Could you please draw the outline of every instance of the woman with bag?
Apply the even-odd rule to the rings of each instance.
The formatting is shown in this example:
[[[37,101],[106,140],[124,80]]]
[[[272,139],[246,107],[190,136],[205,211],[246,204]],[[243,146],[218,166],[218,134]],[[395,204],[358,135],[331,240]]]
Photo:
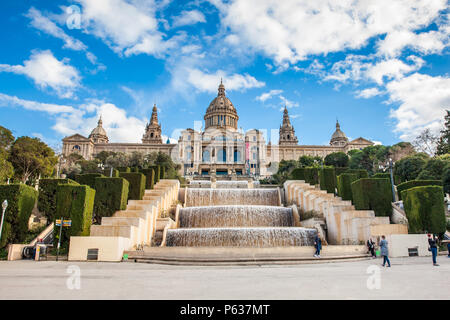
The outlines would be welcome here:
[[[391,267],[389,258],[388,257],[389,252],[388,251],[388,243],[384,235],[382,235],[382,239],[380,242],[381,255],[383,258],[383,262],[382,266],[384,267],[387,261],[388,264],[388,267]]]

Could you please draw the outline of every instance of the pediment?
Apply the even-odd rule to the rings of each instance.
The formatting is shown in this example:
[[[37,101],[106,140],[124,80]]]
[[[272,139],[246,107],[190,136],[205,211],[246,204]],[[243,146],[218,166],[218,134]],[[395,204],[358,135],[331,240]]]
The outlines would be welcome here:
[[[86,142],[90,141],[90,139],[83,136],[79,134],[75,134],[71,136],[69,136],[64,138],[63,141],[81,141]]]
[[[355,139],[348,143],[351,144],[368,144],[372,145],[375,143],[371,141],[361,137],[360,137],[356,139]]]

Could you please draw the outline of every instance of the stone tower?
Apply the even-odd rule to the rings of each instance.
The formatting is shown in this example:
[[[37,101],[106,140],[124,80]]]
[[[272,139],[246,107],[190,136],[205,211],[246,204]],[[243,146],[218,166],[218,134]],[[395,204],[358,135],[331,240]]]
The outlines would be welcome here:
[[[330,145],[333,146],[341,147],[346,145],[349,141],[344,132],[342,130],[341,132],[339,121],[338,123],[338,119],[336,122],[336,129],[332,136],[331,140],[330,141]]]
[[[102,117],[100,116],[97,127],[93,129],[93,130],[89,136],[89,140],[90,139],[96,144],[108,143],[109,141],[108,137],[106,133],[106,132],[102,126],[103,122],[102,121]]]
[[[147,144],[162,144],[161,131],[161,126],[158,122],[157,108],[155,103],[152,111],[152,115],[150,121],[151,122],[146,125],[146,130],[144,135],[142,139],[142,143]]]
[[[279,132],[279,145],[296,145],[298,144],[298,140],[296,136],[295,135],[295,131],[292,125],[291,125],[287,109],[285,105],[285,107],[283,115],[283,123],[280,127]]]
[[[205,130],[210,127],[217,128],[229,129],[235,131],[237,130],[239,116],[238,118],[237,112],[231,101],[226,97],[225,92],[225,87],[221,80],[218,90],[218,95],[210,104],[208,108],[204,117],[205,123]]]

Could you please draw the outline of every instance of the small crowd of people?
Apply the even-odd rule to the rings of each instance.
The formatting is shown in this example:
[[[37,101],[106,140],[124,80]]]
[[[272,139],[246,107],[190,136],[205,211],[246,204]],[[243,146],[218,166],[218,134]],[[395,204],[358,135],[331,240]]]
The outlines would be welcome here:
[[[432,254],[432,258],[433,266],[440,266],[437,264],[438,244],[438,237],[435,235],[428,234],[428,245],[429,245],[428,249]],[[382,266],[385,267],[387,263],[387,267],[391,267],[391,264],[389,258],[388,242],[383,234],[379,243],[380,252],[380,256],[384,259],[383,260]],[[317,234],[315,238],[314,243],[315,250],[314,257],[320,258],[320,252],[322,248],[322,242],[320,236]],[[373,259],[377,257],[375,249],[376,244],[371,237],[367,242],[368,253],[370,253]],[[447,243],[448,254],[448,258],[450,258],[450,242]]]

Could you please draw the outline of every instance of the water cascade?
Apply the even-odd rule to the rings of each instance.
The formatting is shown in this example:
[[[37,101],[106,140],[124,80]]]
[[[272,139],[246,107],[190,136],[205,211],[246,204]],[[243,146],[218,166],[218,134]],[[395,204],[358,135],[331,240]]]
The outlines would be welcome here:
[[[216,184],[216,188],[219,189],[225,189],[234,188],[232,189],[241,188],[247,189],[249,188],[249,184],[248,181],[217,181]]]
[[[278,189],[210,189],[188,188],[186,198],[186,207],[210,206],[223,205],[254,205],[275,206],[279,206],[279,196]]]

